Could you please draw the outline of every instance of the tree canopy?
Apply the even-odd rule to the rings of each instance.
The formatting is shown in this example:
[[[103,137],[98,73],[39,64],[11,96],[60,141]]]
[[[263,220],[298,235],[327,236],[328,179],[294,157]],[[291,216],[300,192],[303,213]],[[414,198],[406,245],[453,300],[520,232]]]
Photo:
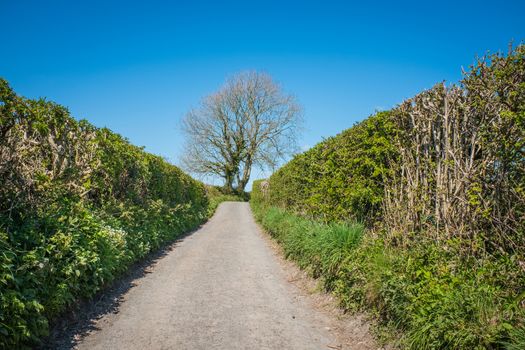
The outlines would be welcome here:
[[[198,107],[190,111],[183,120],[183,130],[187,136],[183,164],[190,171],[197,174],[218,176],[224,179],[224,186],[227,191],[243,191],[249,181],[253,166],[274,168],[279,161],[296,150],[297,135],[302,121],[300,108],[294,96],[286,93],[273,80],[269,75],[256,72],[245,72],[230,78],[220,90],[204,99]]]

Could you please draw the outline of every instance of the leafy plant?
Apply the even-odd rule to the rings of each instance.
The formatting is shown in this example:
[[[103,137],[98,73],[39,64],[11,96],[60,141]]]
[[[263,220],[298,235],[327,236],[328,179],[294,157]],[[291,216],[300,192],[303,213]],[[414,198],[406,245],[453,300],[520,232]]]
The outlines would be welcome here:
[[[392,333],[403,331],[398,340],[401,347],[413,349],[516,349],[524,347],[525,259],[525,154],[525,45],[520,45],[506,55],[496,54],[482,58],[475,63],[459,85],[446,86],[441,84],[421,93],[389,111],[379,113],[296,156],[266,180],[254,182],[250,201],[258,220],[283,246],[287,256],[324,281],[325,287],[335,293],[348,310],[369,310]],[[363,222],[367,229],[365,234],[362,227],[351,222]]]
[[[186,231],[198,226],[209,214],[209,200],[204,186],[161,158],[147,153],[108,129],[98,129],[84,121],[75,121],[64,107],[44,100],[31,100],[16,96],[5,80],[0,80],[0,332],[0,348],[21,348],[33,346],[46,334],[49,322],[80,298],[88,298],[119,276],[131,264]]]

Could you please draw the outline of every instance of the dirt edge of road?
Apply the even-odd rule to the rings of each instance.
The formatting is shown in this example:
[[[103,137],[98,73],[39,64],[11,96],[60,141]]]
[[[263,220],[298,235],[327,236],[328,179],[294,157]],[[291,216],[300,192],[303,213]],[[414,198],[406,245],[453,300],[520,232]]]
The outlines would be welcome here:
[[[303,296],[304,296],[312,308],[324,314],[331,322],[329,331],[333,334],[339,343],[333,345],[333,349],[372,350],[392,350],[396,348],[392,345],[388,344],[381,344],[373,335],[373,331],[375,327],[375,323],[372,317],[364,313],[349,313],[342,309],[338,301],[331,293],[324,291],[320,284],[321,281],[310,276],[306,271],[299,268],[296,263],[286,258],[282,247],[258,222],[257,224],[260,233],[267,245],[272,251],[276,259],[282,267],[287,277],[287,281]]]

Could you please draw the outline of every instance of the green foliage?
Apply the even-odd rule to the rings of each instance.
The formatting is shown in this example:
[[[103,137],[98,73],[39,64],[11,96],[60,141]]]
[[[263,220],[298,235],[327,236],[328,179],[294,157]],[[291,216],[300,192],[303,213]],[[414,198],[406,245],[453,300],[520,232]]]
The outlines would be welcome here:
[[[161,158],[147,153],[108,129],[98,129],[86,122],[74,120],[65,108],[50,102],[29,100],[17,96],[4,80],[0,80],[0,325],[0,348],[20,348],[32,346],[47,334],[49,322],[80,298],[89,298],[123,272],[134,262],[185,232],[198,226],[208,215],[208,197],[204,186]]]
[[[405,349],[525,349],[525,189],[525,46],[521,45],[506,55],[491,55],[478,61],[465,76],[460,85],[449,87],[439,84],[389,111],[378,114],[296,156],[267,180],[254,182],[251,203],[258,220],[283,245],[286,255],[315,276],[323,279],[325,287],[337,295],[346,309],[371,311],[390,333],[400,334],[399,345]],[[364,235],[359,227],[347,222],[362,222],[369,228]]]
[[[507,349],[518,349],[523,343],[523,329],[524,315],[519,299],[512,292],[512,288],[524,285],[523,273],[513,270],[512,261],[489,259],[483,261],[458,259],[458,251],[445,250],[434,242],[429,241],[409,250],[385,246],[383,238],[363,234],[364,230],[361,225],[339,224],[325,224],[300,217],[275,207],[268,206],[257,200],[257,194],[252,192],[251,205],[258,220],[271,235],[283,246],[286,256],[311,273],[315,277],[321,277],[325,288],[333,292],[340,300],[343,306],[350,310],[367,310],[375,314],[384,326],[391,330],[398,329],[405,331],[397,341],[400,347],[412,349],[497,349],[506,344]],[[500,276],[508,277],[513,286],[506,286]]]
[[[373,310],[383,322],[406,331],[400,344],[409,349],[483,349],[498,348],[502,340],[507,338],[511,324],[519,324],[523,316],[515,315],[511,309],[515,307],[514,295],[503,287],[495,272],[502,273],[510,272],[509,267],[500,261],[475,262],[457,259],[457,252],[445,251],[433,242],[426,242],[415,249],[405,250],[398,248],[384,248],[384,242],[371,240],[361,247],[357,256],[348,257],[341,272],[342,283],[337,293],[343,297],[348,306]]]
[[[388,162],[397,155],[392,142],[394,131],[389,112],[380,112],[338,135],[322,142],[304,153],[299,155],[272,175],[269,180],[271,184],[270,198],[271,202],[298,212],[327,221],[334,220],[345,220],[372,221],[380,218],[383,195],[383,178],[389,175]]]
[[[326,288],[333,289],[337,271],[346,255],[359,244],[363,236],[364,228],[359,224],[342,224],[338,223],[324,224],[288,214],[284,210],[274,207],[265,208],[252,201],[252,207],[256,216],[264,226],[283,246],[286,256],[298,262],[299,267],[308,269],[314,277],[324,276]]]
[[[522,325],[522,326],[518,328],[514,328],[510,331],[510,335],[511,341],[505,343],[507,350],[520,350],[525,348],[525,326]]]

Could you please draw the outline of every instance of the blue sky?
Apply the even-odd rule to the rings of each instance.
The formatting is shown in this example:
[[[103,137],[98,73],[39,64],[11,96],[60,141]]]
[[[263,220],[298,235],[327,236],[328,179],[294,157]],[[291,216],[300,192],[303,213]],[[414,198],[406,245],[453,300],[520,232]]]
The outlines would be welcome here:
[[[304,108],[305,128],[300,144],[306,149],[325,138],[336,134],[379,109],[387,109],[440,81],[455,82],[461,78],[461,67],[468,67],[476,57],[488,51],[506,51],[510,40],[525,41],[525,1],[443,1],[435,2],[413,1],[164,1],[53,1],[0,0],[2,19],[2,38],[0,42],[0,76],[6,78],[18,93],[28,97],[45,97],[68,107],[75,117],[87,119],[98,126],[106,126],[127,137],[134,143],[177,164],[183,143],[179,123],[184,114],[203,97],[217,90],[228,76],[248,69],[267,72],[289,92],[294,94]]]

